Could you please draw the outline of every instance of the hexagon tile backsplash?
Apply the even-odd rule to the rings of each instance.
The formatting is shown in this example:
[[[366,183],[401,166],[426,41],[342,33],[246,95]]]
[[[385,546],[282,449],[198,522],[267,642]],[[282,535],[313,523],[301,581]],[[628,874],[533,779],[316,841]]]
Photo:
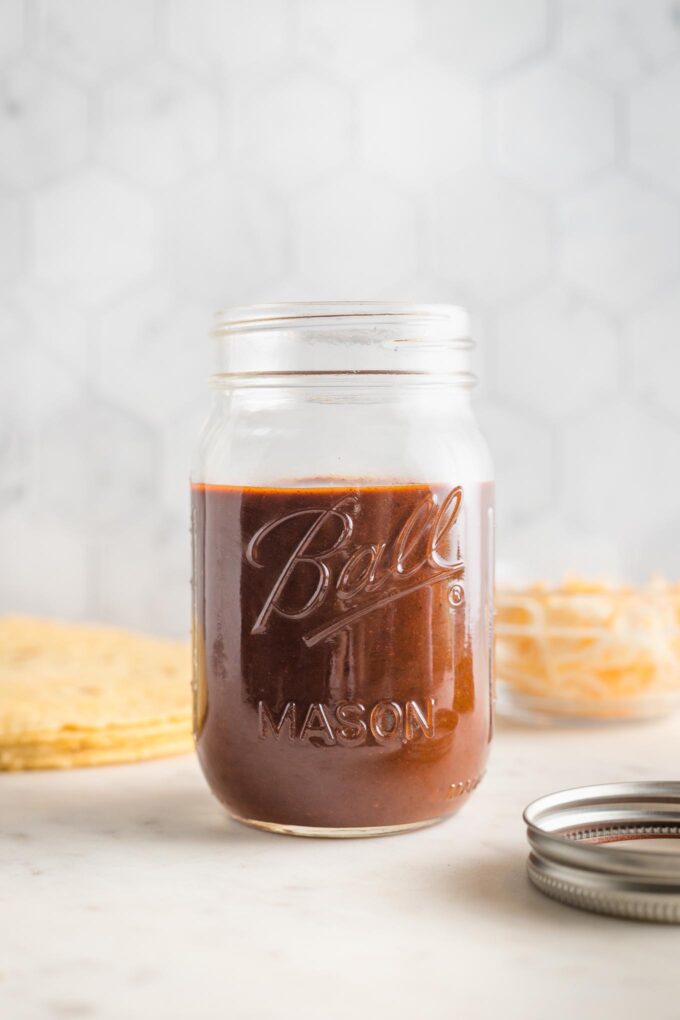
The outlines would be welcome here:
[[[680,400],[680,133],[680,0],[191,0],[0,0],[0,331],[4,368],[0,381],[0,608],[107,620],[166,633],[186,633],[189,601],[188,460],[202,410],[211,312],[224,303],[335,297],[459,301],[471,307],[478,341],[479,410],[497,460],[500,560],[541,561],[552,547],[586,554],[602,567],[680,572]]]

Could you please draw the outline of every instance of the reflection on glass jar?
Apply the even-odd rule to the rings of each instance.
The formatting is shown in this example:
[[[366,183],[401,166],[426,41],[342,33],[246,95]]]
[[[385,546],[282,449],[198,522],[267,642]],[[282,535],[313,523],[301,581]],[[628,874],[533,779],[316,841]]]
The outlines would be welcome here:
[[[470,408],[469,342],[466,315],[457,307],[368,304],[237,308],[217,322],[220,369],[213,378],[214,405],[204,428],[193,471],[195,725],[198,755],[212,789],[236,818],[271,830],[323,835],[375,834],[428,824],[456,811],[478,784],[484,771],[491,731],[492,472],[488,453]]]

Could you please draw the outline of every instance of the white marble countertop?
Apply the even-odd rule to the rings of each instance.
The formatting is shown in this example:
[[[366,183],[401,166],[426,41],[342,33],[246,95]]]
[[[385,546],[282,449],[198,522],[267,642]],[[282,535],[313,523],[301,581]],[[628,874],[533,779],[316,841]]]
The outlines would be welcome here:
[[[678,778],[680,771],[680,721],[580,730],[534,730],[505,723],[498,730],[488,777],[458,817],[431,829],[397,837],[350,841],[303,840],[265,834],[232,824],[209,793],[193,757],[67,773],[0,774],[0,1016],[7,1020],[135,1020],[296,1018],[302,1020],[373,1018],[572,1020],[573,1016],[675,1020],[680,1016],[680,928],[613,920],[563,907],[539,895],[525,879],[526,846],[520,811],[538,794],[572,785],[637,778]]]

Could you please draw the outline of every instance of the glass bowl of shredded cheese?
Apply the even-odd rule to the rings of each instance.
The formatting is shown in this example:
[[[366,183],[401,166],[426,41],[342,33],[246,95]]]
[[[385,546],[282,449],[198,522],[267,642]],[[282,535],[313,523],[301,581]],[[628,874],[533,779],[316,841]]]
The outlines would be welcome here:
[[[608,585],[575,579],[556,586],[537,584],[520,588],[500,587],[496,594],[496,663],[499,709],[514,715],[574,719],[637,719],[663,715],[680,707],[680,585],[656,580],[642,587]]]

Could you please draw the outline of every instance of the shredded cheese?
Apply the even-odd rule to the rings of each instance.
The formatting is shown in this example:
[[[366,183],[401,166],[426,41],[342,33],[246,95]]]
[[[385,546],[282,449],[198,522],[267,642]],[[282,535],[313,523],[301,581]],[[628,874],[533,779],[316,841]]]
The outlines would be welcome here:
[[[661,704],[665,699],[680,698],[680,585],[657,580],[642,588],[609,586],[577,579],[566,581],[559,589],[538,584],[521,590],[505,588],[497,591],[496,656],[498,678],[522,698],[549,701],[552,711],[596,716],[637,714],[644,699]]]

